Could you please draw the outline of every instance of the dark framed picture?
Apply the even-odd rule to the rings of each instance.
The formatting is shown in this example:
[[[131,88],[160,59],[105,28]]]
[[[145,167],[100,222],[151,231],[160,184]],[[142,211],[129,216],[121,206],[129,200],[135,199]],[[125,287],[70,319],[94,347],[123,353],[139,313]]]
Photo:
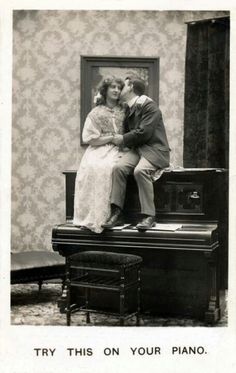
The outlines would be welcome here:
[[[114,57],[92,56],[81,56],[81,128],[80,135],[81,143],[83,146],[82,137],[82,132],[85,120],[87,115],[94,106],[94,97],[97,93],[99,85],[106,76],[113,75],[122,79],[131,74],[136,74],[146,82],[146,91],[145,93],[158,103],[159,99],[159,58],[149,57]]]

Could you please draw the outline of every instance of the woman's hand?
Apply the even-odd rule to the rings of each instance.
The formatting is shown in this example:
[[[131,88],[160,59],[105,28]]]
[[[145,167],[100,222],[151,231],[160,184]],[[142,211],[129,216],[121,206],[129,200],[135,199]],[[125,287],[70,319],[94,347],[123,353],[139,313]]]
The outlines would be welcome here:
[[[108,136],[101,136],[95,139],[93,139],[86,143],[90,144],[88,145],[96,146],[100,146],[113,143],[113,140],[114,136],[110,135],[106,135]]]
[[[118,146],[122,144],[123,144],[123,136],[119,134],[117,134],[113,136],[113,138],[112,143]]]

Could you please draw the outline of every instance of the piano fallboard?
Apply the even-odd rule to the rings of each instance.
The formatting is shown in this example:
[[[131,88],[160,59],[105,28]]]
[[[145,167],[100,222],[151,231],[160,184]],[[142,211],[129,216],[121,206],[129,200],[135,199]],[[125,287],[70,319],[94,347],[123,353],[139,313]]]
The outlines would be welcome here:
[[[182,227],[175,231],[149,230],[145,232],[139,232],[135,227],[118,230],[106,230],[100,234],[94,233],[87,229],[81,229],[70,223],[66,223],[54,227],[52,235],[52,242],[54,246],[59,246],[64,244],[69,245],[77,245],[93,249],[94,247],[107,248],[108,249],[112,247],[135,249],[172,250],[178,250],[187,251],[191,250],[208,251],[214,251],[218,246],[218,241],[217,224],[183,224]],[[65,251],[62,253],[66,255]]]

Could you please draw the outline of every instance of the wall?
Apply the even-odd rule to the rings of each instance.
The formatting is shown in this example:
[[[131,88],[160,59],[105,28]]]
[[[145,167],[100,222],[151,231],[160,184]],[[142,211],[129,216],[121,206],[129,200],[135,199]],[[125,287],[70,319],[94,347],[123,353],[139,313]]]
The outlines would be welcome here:
[[[171,161],[175,166],[182,166],[183,144],[184,80],[186,36],[185,21],[222,16],[226,12],[174,12],[142,11],[28,11],[14,11],[13,54],[13,112],[12,135],[12,251],[35,250],[51,250],[50,240],[52,227],[65,219],[65,203],[63,170],[77,168],[84,151],[79,143],[80,131],[80,61],[80,55],[143,56],[155,56],[160,58],[160,105],[172,150]]]

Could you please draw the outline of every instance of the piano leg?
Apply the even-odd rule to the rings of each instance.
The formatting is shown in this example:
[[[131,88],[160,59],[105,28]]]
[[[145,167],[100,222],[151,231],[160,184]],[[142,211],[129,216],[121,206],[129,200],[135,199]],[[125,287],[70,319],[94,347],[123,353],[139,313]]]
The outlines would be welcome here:
[[[219,306],[220,302],[219,297],[219,293],[217,278],[217,270],[216,266],[217,266],[216,260],[214,254],[208,252],[204,252],[205,257],[207,261],[208,273],[208,281],[209,297],[208,308],[205,313],[205,322],[208,324],[213,324],[219,320],[220,316],[220,310]]]

